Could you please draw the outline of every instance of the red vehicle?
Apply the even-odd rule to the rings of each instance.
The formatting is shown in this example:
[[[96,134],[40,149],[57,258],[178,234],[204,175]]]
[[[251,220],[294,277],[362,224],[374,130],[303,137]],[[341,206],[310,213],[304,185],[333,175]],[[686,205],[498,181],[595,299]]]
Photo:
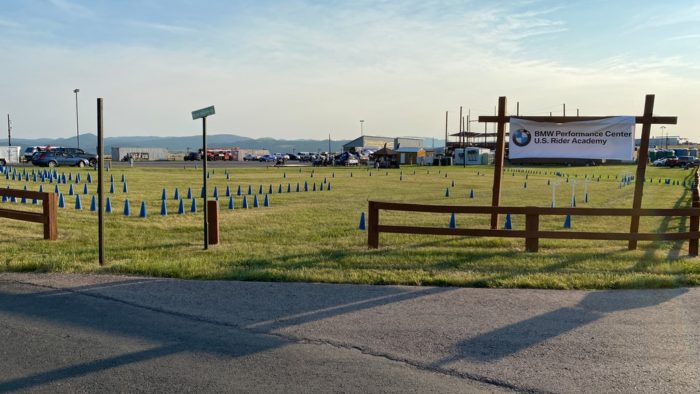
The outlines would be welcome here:
[[[207,150],[207,154],[206,156],[208,161],[230,161],[234,160],[237,156],[237,149],[225,148],[212,148]],[[202,154],[203,150],[199,148],[199,153],[203,156]]]

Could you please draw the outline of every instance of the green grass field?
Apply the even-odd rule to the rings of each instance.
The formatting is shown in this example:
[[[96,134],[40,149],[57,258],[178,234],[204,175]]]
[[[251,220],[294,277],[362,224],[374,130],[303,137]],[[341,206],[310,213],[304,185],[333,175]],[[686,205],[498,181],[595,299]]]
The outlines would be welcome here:
[[[178,201],[172,199],[176,186],[183,198],[189,186],[197,198],[201,191],[201,170],[179,168],[114,168],[106,174],[115,176],[115,193],[110,195],[114,212],[105,216],[106,266],[100,267],[97,262],[97,214],[88,210],[96,184],[89,184],[89,195],[82,195],[88,170],[60,168],[59,173],[81,173],[82,183],[73,187],[82,197],[83,210],[74,210],[75,196],[68,196],[68,184],[59,184],[67,205],[59,211],[59,241],[43,241],[41,225],[3,219],[0,231],[0,271],[102,272],[185,278],[385,284],[598,289],[691,286],[700,284],[700,259],[687,257],[687,242],[640,242],[637,251],[628,251],[625,241],[541,240],[539,253],[524,253],[524,239],[485,238],[381,234],[379,250],[368,250],[366,232],[358,230],[359,219],[369,200],[458,205],[491,205],[492,167],[455,167],[405,167],[400,170],[377,170],[338,168],[230,168],[228,181],[224,169],[210,170],[209,195],[216,185],[220,196],[221,244],[202,251],[202,199],[197,199],[198,214],[189,213],[190,200],[185,200],[186,215],[177,215]],[[570,206],[572,182],[576,181],[577,207],[631,207],[634,185],[620,186],[620,176],[635,173],[635,166],[612,165],[599,167],[507,167],[504,178],[502,206],[550,206],[552,193],[547,180],[561,183],[557,190],[557,206]],[[666,185],[665,179],[682,182],[691,179],[691,170],[648,168],[643,207],[665,208],[689,206],[690,191],[681,185]],[[573,217],[573,231],[628,231],[630,219],[605,217]],[[450,215],[384,212],[380,223],[448,226]],[[642,218],[641,232],[676,231],[688,228],[687,218]],[[270,207],[262,208],[263,196],[258,194],[260,208],[241,209],[242,198],[236,195],[239,184],[245,196],[250,185],[256,195],[261,184],[266,193],[271,184]],[[457,226],[488,228],[488,215],[457,215]],[[39,183],[1,178],[0,186],[38,190]],[[562,230],[564,217],[543,217],[540,229]],[[5,202],[0,207],[37,210],[36,205]],[[168,216],[160,216],[162,188],[166,188]],[[524,229],[524,216],[513,216],[514,229]],[[228,210],[227,185],[234,196],[235,210]],[[148,218],[138,218],[141,201],[147,203]],[[131,203],[131,218],[122,214],[126,197]],[[121,174],[125,174],[129,193],[122,193]],[[584,203],[584,179],[588,175],[588,203]],[[331,190],[317,190],[324,179],[331,185]],[[52,191],[56,185],[45,182],[45,191]],[[304,182],[308,182],[309,192],[303,192]],[[297,182],[303,191],[295,192]],[[286,193],[289,183],[293,192]],[[252,195],[247,201],[252,208]]]

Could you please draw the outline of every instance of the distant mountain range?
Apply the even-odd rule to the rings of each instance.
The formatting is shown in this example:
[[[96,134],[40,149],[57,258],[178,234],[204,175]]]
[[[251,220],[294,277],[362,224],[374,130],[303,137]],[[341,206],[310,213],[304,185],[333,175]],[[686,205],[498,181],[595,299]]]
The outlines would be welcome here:
[[[286,153],[293,152],[308,152],[327,151],[329,147],[329,140],[311,140],[307,139],[289,140],[281,140],[270,138],[262,138],[256,139],[230,134],[207,135],[207,147],[239,147],[243,149],[266,149],[272,152]],[[202,136],[171,137],[145,136],[111,137],[105,138],[105,152],[110,152],[112,147],[134,147],[165,148],[174,153],[198,149],[202,143]],[[12,143],[23,147],[48,145],[70,147],[78,146],[76,137],[69,138],[57,138],[19,139],[13,138]],[[89,152],[96,152],[97,135],[90,133],[80,134],[80,147]],[[332,151],[342,151],[342,146],[351,140],[331,140],[330,147]],[[425,138],[424,146],[429,147],[433,146],[433,138]],[[435,146],[439,147],[445,143],[442,139],[434,139]],[[8,140],[1,140],[0,144],[4,145]]]

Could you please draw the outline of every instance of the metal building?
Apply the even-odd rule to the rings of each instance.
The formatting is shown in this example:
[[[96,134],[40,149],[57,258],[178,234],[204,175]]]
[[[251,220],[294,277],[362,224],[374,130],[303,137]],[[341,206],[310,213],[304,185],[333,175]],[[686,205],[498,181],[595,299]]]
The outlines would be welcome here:
[[[111,152],[113,162],[114,161],[121,161],[130,156],[136,161],[156,161],[169,160],[170,154],[168,150],[164,148],[131,147],[112,147]]]

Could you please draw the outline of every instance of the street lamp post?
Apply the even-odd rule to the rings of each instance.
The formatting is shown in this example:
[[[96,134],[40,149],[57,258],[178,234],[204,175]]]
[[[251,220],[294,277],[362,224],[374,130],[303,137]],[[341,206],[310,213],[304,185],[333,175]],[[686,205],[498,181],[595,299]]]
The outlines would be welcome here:
[[[80,148],[79,139],[79,125],[78,106],[78,95],[79,89],[75,88],[73,92],[75,93],[75,98],[76,118],[76,130],[77,144],[77,148]]]
[[[665,137],[665,149],[668,149],[668,134],[666,134]],[[660,127],[662,131],[662,136],[664,136],[664,131],[665,133],[666,126],[662,126]]]
[[[361,130],[361,136],[363,136],[363,132],[364,130],[363,128],[364,120],[360,120]]]

